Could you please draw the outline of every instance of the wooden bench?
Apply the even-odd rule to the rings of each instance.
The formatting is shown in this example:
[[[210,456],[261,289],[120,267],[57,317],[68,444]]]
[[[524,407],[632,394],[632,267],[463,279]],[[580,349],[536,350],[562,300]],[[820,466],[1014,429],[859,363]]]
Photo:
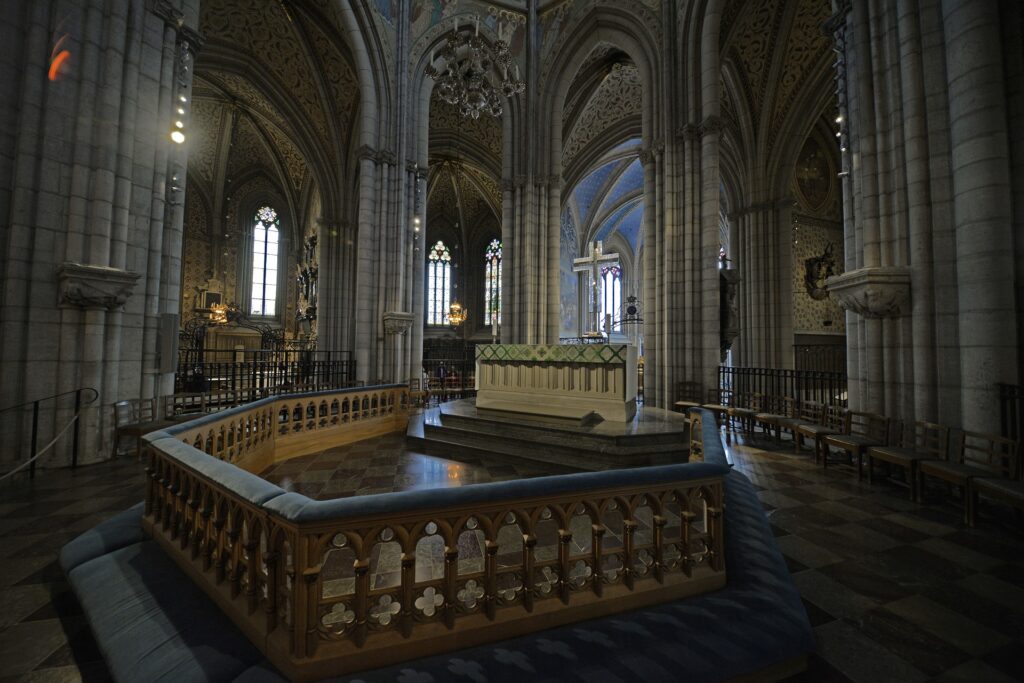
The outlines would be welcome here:
[[[919,462],[917,488],[923,500],[927,477],[937,478],[960,489],[964,507],[964,520],[966,524],[973,526],[975,515],[974,507],[976,496],[970,495],[971,482],[977,477],[1011,481],[1015,478],[1017,444],[1014,440],[996,435],[963,430],[959,435],[955,456],[953,460],[923,460]],[[994,488],[998,491],[998,483]]]
[[[723,424],[724,418],[730,408],[730,404],[731,391],[725,390],[712,389],[708,391],[708,399],[706,403],[701,405],[700,407],[712,413],[715,417],[716,423],[720,429]]]
[[[827,452],[824,446],[824,439],[831,435],[848,434],[850,427],[850,419],[849,412],[845,407],[834,405],[827,405],[823,414],[823,420],[821,424],[810,424],[806,423],[798,425],[794,432],[794,439],[798,453],[805,437],[813,441],[815,463],[821,458],[824,468],[828,463]]]
[[[913,428],[913,435],[910,446],[905,446],[907,435],[901,433],[900,446],[880,446],[872,447],[867,450],[869,483],[873,483],[874,465],[876,460],[906,469],[911,499],[915,501],[919,500],[917,477],[919,464],[925,460],[943,460],[947,458],[949,439],[949,427],[922,421],[916,421]]]
[[[798,403],[795,417],[787,419],[783,419],[779,420],[779,428],[788,430],[793,434],[794,452],[799,454],[800,444],[797,438],[797,430],[800,426],[805,425],[821,424],[824,416],[824,406],[820,403],[809,401],[802,401]]]
[[[698,382],[682,381],[677,384],[677,399],[673,405],[673,410],[677,412],[685,412],[691,408],[695,408],[701,405],[700,397],[701,393],[701,387]]]
[[[748,436],[752,436],[754,427],[755,417],[758,411],[759,394],[744,392],[732,393],[729,407],[726,412],[730,429],[738,423],[743,432]]]
[[[757,412],[754,417],[756,423],[761,425],[765,432],[770,432],[774,427],[776,442],[781,441],[782,422],[797,419],[797,409],[796,402],[792,397],[784,396],[762,395],[760,399],[761,412]]]
[[[849,428],[847,433],[833,434],[825,436],[823,443],[823,456],[826,468],[830,448],[837,448],[847,453],[851,461],[856,459],[857,466],[858,480],[863,479],[863,457],[867,448],[878,446],[884,446],[889,445],[891,421],[888,417],[873,413],[851,410],[848,414]]]

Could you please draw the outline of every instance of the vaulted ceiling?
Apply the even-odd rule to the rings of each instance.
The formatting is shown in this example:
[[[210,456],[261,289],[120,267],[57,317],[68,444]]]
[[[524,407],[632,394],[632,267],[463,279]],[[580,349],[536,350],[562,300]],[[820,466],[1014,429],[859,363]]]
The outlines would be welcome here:
[[[190,177],[211,197],[226,196],[249,178],[262,175],[279,188],[296,212],[313,191],[334,193],[341,185],[339,173],[352,141],[359,104],[358,80],[330,3],[317,7],[309,3],[283,4],[274,0],[203,0],[199,28],[205,42],[196,64],[190,125],[189,154]]]
[[[468,248],[500,236],[502,155],[502,119],[487,115],[477,119],[463,118],[456,107],[445,102],[434,92],[430,106],[429,129],[429,168],[427,202],[427,223],[428,239],[434,240],[439,231],[456,234],[457,239]]]

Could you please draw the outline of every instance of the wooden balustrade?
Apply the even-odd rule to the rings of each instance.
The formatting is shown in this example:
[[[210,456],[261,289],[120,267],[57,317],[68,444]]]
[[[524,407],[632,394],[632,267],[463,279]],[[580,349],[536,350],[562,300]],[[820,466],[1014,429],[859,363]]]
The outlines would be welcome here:
[[[529,498],[520,497],[372,515],[340,514],[334,518],[293,521],[236,493],[216,477],[197,470],[149,444],[150,477],[144,525],[187,572],[289,678],[303,681],[381,666],[405,659],[462,647],[717,589],[725,584],[723,548],[723,484],[720,476],[629,487],[603,488]]]
[[[230,462],[250,472],[262,471],[275,462],[319,449],[340,445],[403,429],[407,424],[409,403],[408,386],[389,386],[345,389],[304,395],[297,394],[268,398],[218,413],[172,430],[175,438],[220,460]]]

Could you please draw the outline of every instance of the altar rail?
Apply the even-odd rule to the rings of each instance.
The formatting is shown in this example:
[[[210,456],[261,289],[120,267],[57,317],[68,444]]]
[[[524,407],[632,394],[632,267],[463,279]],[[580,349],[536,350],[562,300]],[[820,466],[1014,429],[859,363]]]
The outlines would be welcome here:
[[[260,472],[275,462],[298,455],[405,429],[408,421],[409,398],[407,385],[388,385],[383,386],[287,395],[267,398],[196,419],[168,431],[176,438],[211,456],[234,464],[250,472]]]
[[[433,490],[318,501],[282,489],[190,446],[181,427],[147,435],[148,481],[143,527],[288,678],[310,680],[353,672],[715,590],[725,585],[723,510],[723,479],[729,468],[723,464],[699,463],[569,475]],[[266,405],[252,415],[265,442],[284,435]],[[320,397],[295,397],[295,405],[319,405]]]

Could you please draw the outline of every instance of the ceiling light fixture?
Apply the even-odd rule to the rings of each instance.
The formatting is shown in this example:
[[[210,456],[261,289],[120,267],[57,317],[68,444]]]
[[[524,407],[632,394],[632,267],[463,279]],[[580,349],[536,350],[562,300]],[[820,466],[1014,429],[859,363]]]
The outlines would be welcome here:
[[[460,27],[456,17],[453,29],[447,36],[439,54],[435,56],[433,50],[426,72],[437,84],[438,93],[442,100],[457,107],[464,118],[478,119],[483,112],[498,117],[503,111],[501,97],[510,98],[525,91],[525,82],[519,78],[518,65],[513,63],[509,47],[509,39],[514,29],[509,29],[506,37],[503,24],[499,19],[497,28],[498,38],[492,45],[479,36],[479,16],[472,26]],[[436,56],[443,60],[444,66],[439,70],[434,65]]]

